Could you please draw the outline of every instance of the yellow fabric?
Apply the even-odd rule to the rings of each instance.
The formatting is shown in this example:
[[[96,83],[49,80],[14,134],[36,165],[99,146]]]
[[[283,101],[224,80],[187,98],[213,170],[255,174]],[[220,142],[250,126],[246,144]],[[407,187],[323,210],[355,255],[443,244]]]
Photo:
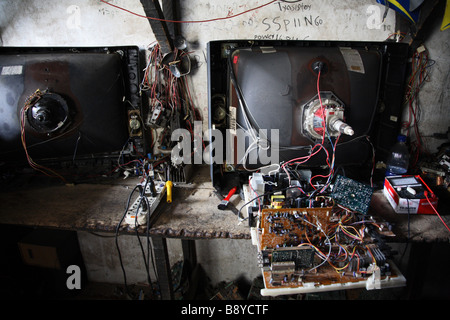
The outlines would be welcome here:
[[[450,26],[450,0],[447,0],[446,3],[446,8],[445,10],[443,19],[440,30],[443,31],[449,28]]]

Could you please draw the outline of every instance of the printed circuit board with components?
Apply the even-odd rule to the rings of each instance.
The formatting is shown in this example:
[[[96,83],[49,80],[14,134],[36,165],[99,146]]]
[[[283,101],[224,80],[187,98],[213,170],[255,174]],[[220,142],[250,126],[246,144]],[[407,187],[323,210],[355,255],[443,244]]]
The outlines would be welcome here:
[[[307,201],[293,203],[306,205],[299,207],[290,207],[289,192],[277,192],[266,201],[262,200],[255,202],[256,206],[248,208],[252,222],[252,239],[258,250],[258,263],[261,268],[265,287],[260,294],[268,296],[349,289],[354,288],[378,289],[405,285],[406,280],[389,258],[390,251],[381,239],[385,236],[393,236],[388,224],[367,214],[365,203],[369,202],[372,195],[368,187],[346,178],[344,184],[342,179],[337,179],[333,192],[313,197]],[[249,192],[246,197],[253,201],[255,193]],[[343,206],[348,203],[353,209]],[[355,191],[358,195],[357,200],[354,196]],[[338,189],[343,187],[347,192]]]

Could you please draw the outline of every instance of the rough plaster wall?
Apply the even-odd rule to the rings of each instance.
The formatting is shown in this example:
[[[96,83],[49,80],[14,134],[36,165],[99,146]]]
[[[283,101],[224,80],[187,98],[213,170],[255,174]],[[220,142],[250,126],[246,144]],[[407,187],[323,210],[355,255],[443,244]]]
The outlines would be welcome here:
[[[0,34],[4,46],[103,46],[126,45],[137,45],[144,48],[156,40],[146,19],[137,18],[125,12],[117,10],[96,0],[60,0],[56,1],[26,0],[17,1],[3,0],[0,3]],[[143,15],[144,11],[139,1],[116,0],[113,4],[126,7],[135,12]]]
[[[433,31],[431,35],[424,44],[429,51],[430,58],[436,62],[430,68],[430,81],[425,82],[419,94],[419,99],[422,112],[421,111],[420,129],[423,140],[426,147],[429,152],[434,153],[438,151],[438,147],[449,140],[440,140],[432,137],[434,133],[446,133],[450,126],[450,108],[449,104],[450,94],[450,30],[440,31],[441,22],[438,18],[434,23]]]
[[[250,281],[261,274],[260,268],[257,265],[257,251],[255,246],[253,246],[250,240],[215,239],[209,240],[196,241],[197,258],[204,270],[213,285],[223,281],[228,282],[239,279],[246,279]]]
[[[213,285],[223,281],[229,282],[241,278],[250,280],[259,275],[261,270],[257,267],[257,253],[250,240],[214,239],[196,241],[197,259]],[[88,277],[91,281],[122,284],[124,280],[114,236],[107,233],[94,234],[80,231],[78,237]],[[140,283],[146,283],[147,277],[142,254],[137,237],[132,235],[119,235],[118,243],[127,277],[127,284]],[[181,241],[177,239],[167,239],[168,252],[170,265],[183,260]],[[154,270],[150,264],[150,276],[153,281],[156,279]],[[141,236],[141,240],[145,249],[146,238]]]
[[[225,20],[196,23],[182,23],[183,34],[189,42],[197,41],[203,49],[208,41],[223,39],[253,39],[316,40],[376,40],[383,41],[392,33],[395,23],[395,16],[390,9],[384,22],[381,21],[385,8],[374,1],[367,2],[352,0],[339,2],[330,0],[306,1],[288,4],[278,1],[262,8]],[[268,2],[269,1],[254,0],[245,2],[213,0],[209,1],[197,0],[193,1],[181,1],[181,14],[184,21],[201,21],[206,19],[210,20],[235,15]]]
[[[118,283],[122,284],[124,280],[114,236],[110,233],[99,233],[93,234],[88,232],[78,231],[78,238],[87,274],[89,280],[97,282],[114,283]],[[127,279],[127,284],[142,283],[147,283],[147,276],[142,253],[137,237],[132,235],[120,235],[118,238],[118,243]],[[169,260],[172,265],[182,259],[181,242],[173,239],[168,239],[167,242],[169,250]],[[154,270],[151,263],[149,269],[152,282],[156,279]],[[145,250],[147,256],[146,243],[146,237],[142,236],[140,238]]]

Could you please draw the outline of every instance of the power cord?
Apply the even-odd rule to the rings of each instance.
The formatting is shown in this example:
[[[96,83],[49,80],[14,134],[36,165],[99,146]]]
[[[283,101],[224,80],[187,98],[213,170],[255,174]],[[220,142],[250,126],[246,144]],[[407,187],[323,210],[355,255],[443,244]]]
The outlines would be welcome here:
[[[120,265],[123,273],[124,283],[125,289],[129,297],[131,297],[131,294],[128,287],[126,273],[125,269],[123,264],[122,257],[118,241],[119,230],[122,223],[125,218],[126,215],[129,207],[130,206],[131,198],[135,191],[138,190],[139,186],[140,185],[136,185],[132,190],[128,198],[126,206],[124,213],[116,227],[115,236],[115,243],[118,254]]]
[[[150,227],[149,218],[148,216],[146,228],[147,250],[147,256],[145,253],[144,247],[140,238],[138,229],[137,220],[138,212],[141,207],[145,210],[149,210],[150,205],[146,196],[145,195],[145,191],[149,183],[154,186],[153,180],[149,175],[146,180],[144,185],[140,184],[136,185],[132,190],[128,198],[124,213],[116,227],[115,238],[115,243],[118,254],[119,260],[123,275],[125,289],[130,299],[132,296],[128,286],[126,272],[123,263],[122,255],[119,247],[118,238],[120,227],[127,213],[130,206],[132,196],[138,190],[140,198],[136,209],[135,220],[135,228],[136,234],[142,254],[146,271],[147,276],[147,280],[149,284],[152,294],[153,292],[153,287],[149,269],[150,259],[152,249],[150,244],[149,229]],[[152,265],[156,275],[156,270],[153,257],[152,258]]]

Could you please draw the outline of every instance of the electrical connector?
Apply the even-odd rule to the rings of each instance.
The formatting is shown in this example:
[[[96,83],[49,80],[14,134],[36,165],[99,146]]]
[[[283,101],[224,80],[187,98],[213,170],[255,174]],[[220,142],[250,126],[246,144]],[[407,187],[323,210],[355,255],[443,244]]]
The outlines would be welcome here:
[[[426,49],[424,45],[420,45],[416,50],[418,54],[419,52],[419,54],[425,51],[426,51]]]

